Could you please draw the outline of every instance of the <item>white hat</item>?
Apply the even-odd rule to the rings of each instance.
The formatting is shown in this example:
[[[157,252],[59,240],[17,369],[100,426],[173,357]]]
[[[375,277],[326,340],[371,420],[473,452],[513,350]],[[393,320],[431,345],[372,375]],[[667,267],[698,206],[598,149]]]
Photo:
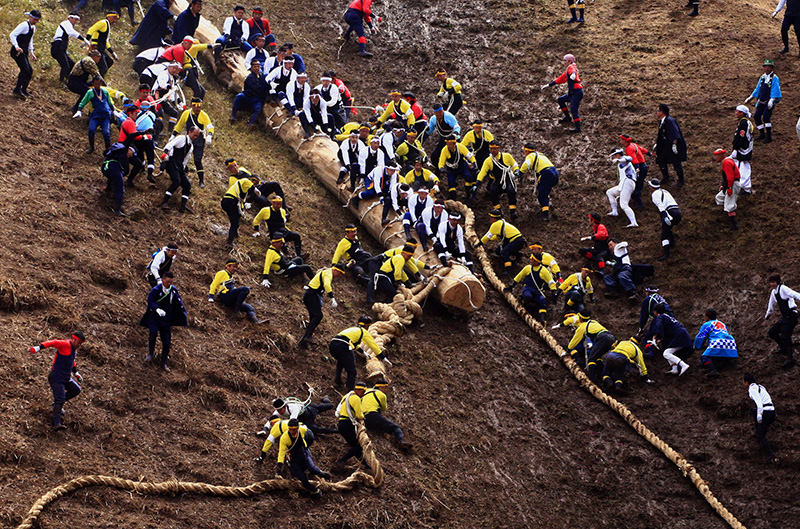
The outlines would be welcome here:
[[[747,117],[751,117],[751,113],[749,109],[746,105],[737,105],[736,110],[741,112],[745,114]]]

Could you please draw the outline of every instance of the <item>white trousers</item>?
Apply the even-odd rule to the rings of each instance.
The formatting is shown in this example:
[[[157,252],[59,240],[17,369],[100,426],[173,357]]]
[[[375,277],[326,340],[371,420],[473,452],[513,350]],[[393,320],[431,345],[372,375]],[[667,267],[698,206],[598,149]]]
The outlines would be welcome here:
[[[723,205],[723,208],[726,213],[730,213],[736,210],[738,197],[741,191],[740,181],[734,181],[732,189],[732,194],[728,195],[725,191],[721,191],[716,195],[715,199],[716,205]]]
[[[630,198],[635,188],[635,181],[629,178],[625,178],[619,185],[607,190],[606,194],[608,198],[611,207],[611,211],[614,215],[618,214],[617,199],[619,199],[619,206],[629,219],[630,224],[637,225],[634,211],[629,205]]]
[[[751,192],[751,166],[750,161],[742,161],[736,160],[737,165],[740,173],[740,181],[741,190],[745,192]]]

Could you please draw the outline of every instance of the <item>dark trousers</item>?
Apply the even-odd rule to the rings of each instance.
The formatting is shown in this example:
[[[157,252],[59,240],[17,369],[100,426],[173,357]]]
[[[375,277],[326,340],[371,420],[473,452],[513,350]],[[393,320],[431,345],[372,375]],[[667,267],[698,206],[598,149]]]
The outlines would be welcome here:
[[[358,37],[366,39],[366,35],[363,24],[363,16],[362,12],[352,8],[348,8],[344,16],[345,21],[349,26],[345,33],[345,38],[349,38],[352,32],[356,33]]]
[[[444,109],[454,115],[458,112],[463,105],[463,99],[461,95],[453,93],[450,98],[447,106],[448,107]]]
[[[797,39],[799,46],[800,44],[800,17],[796,16],[784,16],[780,32],[781,32],[781,37],[785,48],[788,49],[789,45],[789,27],[794,26],[795,35]]]
[[[756,410],[752,410],[755,427],[755,436],[758,442],[765,450],[767,457],[771,458],[776,457],[770,445],[766,438],[766,434],[770,426],[776,420],[776,412],[771,410],[769,411],[763,411],[762,416],[762,422],[759,424],[757,420]]]
[[[517,200],[516,199],[517,194],[515,186],[509,184],[508,182],[504,185],[497,181],[495,181],[488,190],[487,197],[491,202],[493,207],[500,207],[500,196],[505,193],[508,198],[508,202],[510,209],[516,209]]]
[[[10,54],[16,63],[20,70],[14,92],[21,93],[27,93],[27,89],[31,79],[32,79],[33,70],[30,63],[27,50],[23,50],[23,53],[17,53],[16,49],[12,48]]]
[[[137,152],[137,156],[142,162],[146,161],[148,174],[152,174],[154,170],[154,165],[155,155],[153,141],[152,139],[136,139],[133,143]]]
[[[358,441],[355,427],[349,419],[340,419],[338,422],[338,431],[350,446],[350,449],[337,461],[343,463],[353,457],[355,457],[359,459],[363,457],[363,451]]]
[[[155,323],[151,323],[149,327],[149,354],[154,356],[157,338],[160,333],[162,343],[161,362],[162,367],[166,366],[168,361],[171,344],[171,325],[163,325]]]
[[[621,290],[626,293],[628,293],[635,290],[635,285],[632,276],[632,267],[629,265],[622,265],[619,269],[612,271],[612,273],[604,276],[603,280],[606,286],[609,291],[618,292]]]
[[[274,232],[270,231],[270,237],[280,237],[284,238],[285,242],[292,242],[295,250],[295,254],[298,256],[302,255],[302,240],[300,234],[296,232],[289,230],[285,227],[284,227],[274,231]]]
[[[302,448],[303,458],[292,457],[289,462],[289,467],[292,477],[300,481],[303,487],[307,490],[313,493],[315,493],[319,490],[308,480],[307,471],[314,475],[320,475],[323,473],[314,463],[309,450],[306,448]]]
[[[758,102],[755,109],[754,118],[757,128],[771,128],[771,116],[774,108],[768,108],[768,104],[764,103]]]
[[[387,302],[391,302],[397,293],[397,287],[395,286],[393,278],[386,273],[379,271],[373,275],[373,296],[377,293],[385,296]]]
[[[235,314],[237,314],[243,311],[248,314],[254,311],[254,307],[244,302],[250,292],[249,287],[237,287],[217,296],[217,299],[227,306],[233,309]]]
[[[463,179],[467,198],[470,198],[471,193],[475,191],[477,183],[475,178],[466,161],[462,161],[456,168],[445,168],[448,185],[448,198],[455,199],[457,195],[457,180],[460,175]]]
[[[286,208],[287,204],[286,198],[283,190],[279,182],[264,182],[259,185],[257,189],[261,192],[261,197],[255,196],[253,199],[253,203],[261,207],[271,207],[271,200],[267,199],[273,193],[283,199],[283,207]]]
[[[614,335],[609,332],[602,332],[594,338],[591,350],[587,353],[587,367],[590,377],[594,382],[598,382],[603,369],[603,361],[602,357],[611,349],[616,339]]]
[[[234,239],[238,236],[238,230],[241,217],[241,212],[239,206],[238,200],[234,198],[226,197],[221,200],[221,206],[228,216],[230,222],[230,226],[228,236],[228,243],[232,244]]]
[[[495,253],[498,254],[506,267],[510,267],[511,265],[512,256],[521,257],[521,251],[525,245],[525,239],[520,235],[515,239],[507,243],[503,244],[504,240],[497,248]]]
[[[305,292],[303,298],[303,302],[309,314],[309,321],[304,334],[302,340],[306,340],[311,338],[315,330],[323,319],[323,313],[322,309],[323,301],[322,296],[316,291],[309,288]]]
[[[51,47],[50,51],[51,55],[58,63],[61,69],[59,78],[62,83],[66,82],[75,63],[67,54],[67,42],[56,41],[51,43]]]
[[[80,386],[70,378],[65,382],[57,381],[52,371],[51,371],[48,377],[48,381],[51,387],[53,395],[53,424],[58,425],[62,424],[62,418],[63,404],[78,395],[81,391]]]
[[[603,383],[606,388],[614,387],[618,389],[622,388],[625,374],[629,363],[628,359],[625,355],[620,353],[611,352],[605,355],[602,375]]]
[[[580,122],[579,107],[584,94],[582,89],[576,89],[569,93],[561,96],[557,99],[561,112],[566,112],[569,104],[569,111],[571,114],[574,122]]]
[[[661,185],[668,183],[670,179],[669,172],[669,162],[665,161],[661,161],[659,164],[659,168],[662,174]],[[677,160],[671,163],[673,167],[680,183],[684,183],[684,173],[681,161]]]
[[[552,188],[558,184],[559,178],[559,174],[553,166],[549,168],[545,169],[540,173],[539,181],[537,187],[537,199],[543,211],[549,210],[550,202],[550,198],[549,198]]]
[[[166,169],[171,179],[171,183],[167,190],[166,194],[171,196],[180,186],[182,192],[182,196],[186,198],[190,195],[191,189],[191,183],[186,175],[186,171],[183,163],[183,159],[179,160],[174,160],[170,159]]]
[[[298,257],[289,260],[289,266],[285,269],[274,273],[277,275],[284,275],[289,278],[298,276],[304,274],[308,277],[309,280],[313,278],[314,273],[310,265],[303,264],[302,258]]]
[[[101,76],[105,77],[107,72],[114,63],[114,61],[105,50],[99,50],[101,53],[101,58],[98,64],[98,68]]]
[[[528,312],[531,312],[535,317],[539,315],[546,314],[547,310],[547,301],[544,295],[537,288],[526,286],[522,290],[522,302]]]
[[[72,92],[78,95],[78,99],[71,109],[73,113],[78,110],[78,106],[80,102],[90,87],[84,79],[80,77],[76,76],[69,75],[66,82],[68,89]]]
[[[333,404],[329,403],[320,403],[316,404],[310,404],[298,417],[298,421],[304,424],[314,433],[310,436],[308,431],[306,434],[306,441],[309,448],[314,439],[313,434],[323,434],[336,433],[338,430],[317,425],[315,421],[319,413],[321,413],[333,409]]]
[[[634,164],[634,166],[637,170],[637,177],[634,190],[631,196],[636,207],[643,207],[642,198],[642,194],[644,183],[647,181],[646,178],[648,171],[648,166],[645,162],[638,164]]]
[[[118,212],[121,207],[123,202],[125,189],[124,175],[121,169],[106,173],[107,181],[107,187],[112,191],[115,204],[115,208]]]
[[[404,436],[402,430],[398,425],[388,419],[379,412],[372,412],[364,415],[364,422],[366,427],[371,430],[392,435],[399,441],[404,441]]]
[[[347,339],[333,338],[330,343],[329,350],[332,357],[337,360],[335,375],[335,382],[341,382],[341,374],[343,370],[347,373],[346,384],[346,388],[350,391],[354,389],[356,376],[355,355]]]
[[[608,256],[608,252],[606,249],[602,249],[595,247],[583,247],[578,249],[578,253],[585,258],[595,263],[601,273],[605,267],[605,260]]]
[[[564,304],[563,315],[576,314],[585,308],[585,301],[584,296],[578,289],[573,289],[566,293],[564,297]]]
[[[673,207],[662,213],[661,234],[661,238],[662,246],[666,247],[674,245],[673,227],[680,223],[682,216],[680,209],[675,207]],[[667,224],[665,220],[667,212],[671,218],[670,224]]]
[[[197,68],[189,68],[187,71],[186,76],[184,80],[185,85],[191,89],[194,97],[197,97],[204,100],[205,93],[205,89],[202,85],[199,80],[199,74]]]
[[[264,99],[249,96],[244,93],[239,93],[234,99],[231,118],[235,119],[237,112],[243,108],[248,108],[252,110],[252,113],[249,122],[251,124],[257,123],[258,118],[263,108],[265,101]]]
[[[798,318],[796,313],[792,313],[789,317],[782,316],[777,323],[771,326],[768,332],[768,336],[779,345],[781,354],[787,355],[788,358],[793,358],[792,335],[797,324]]]
[[[204,170],[203,161],[204,149],[206,144],[205,137],[201,134],[198,139],[192,142],[193,148],[193,159],[198,178],[198,184],[204,184]]]

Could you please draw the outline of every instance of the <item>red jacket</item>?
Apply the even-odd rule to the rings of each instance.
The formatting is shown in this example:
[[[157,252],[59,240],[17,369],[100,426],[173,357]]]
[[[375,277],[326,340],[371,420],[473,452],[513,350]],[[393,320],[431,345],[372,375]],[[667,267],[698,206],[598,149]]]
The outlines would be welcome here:
[[[740,179],[740,172],[734,160],[729,157],[725,157],[722,162],[722,188],[728,195],[732,195],[733,187],[735,181]]]
[[[361,12],[363,13],[364,22],[371,23],[371,14],[372,16],[371,8],[372,0],[353,0],[347,7]]]
[[[649,153],[648,150],[633,142],[629,142],[625,148],[625,154],[631,157],[634,165],[645,163],[645,155]]]
[[[128,117],[122,124],[120,128],[120,132],[118,142],[125,143],[129,136],[133,136],[135,137],[140,135],[137,131],[136,121]]]
[[[265,31],[263,34],[265,37],[273,32],[271,32],[270,24],[267,18],[262,17],[260,20],[260,27],[256,28],[260,34],[262,26]],[[250,34],[253,35],[253,31],[255,24],[255,20],[252,16],[246,20],[246,22],[251,30]]]
[[[183,67],[185,54],[186,51],[181,42],[177,44],[169,47],[168,47],[161,56],[168,61],[173,61],[177,62]]]
[[[556,84],[560,84],[569,83],[571,89],[581,89],[583,88],[576,65],[574,64],[570,64],[562,75],[552,81]],[[575,73],[575,80],[573,81],[568,77]]]
[[[602,223],[598,223],[593,226],[593,239],[596,241],[605,241],[609,238],[609,234],[605,226]]]

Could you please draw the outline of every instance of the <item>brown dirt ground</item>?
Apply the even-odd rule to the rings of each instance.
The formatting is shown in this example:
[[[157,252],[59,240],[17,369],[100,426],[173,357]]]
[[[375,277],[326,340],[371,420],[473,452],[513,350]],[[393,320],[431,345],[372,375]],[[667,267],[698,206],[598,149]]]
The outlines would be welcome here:
[[[554,197],[557,219],[546,226],[539,221],[529,184],[522,184],[522,226],[526,236],[543,240],[570,272],[581,264],[573,252],[586,229],[585,212],[607,208],[602,192],[616,181],[605,157],[623,131],[649,146],[654,138],[656,103],[669,101],[689,143],[688,185],[675,194],[685,213],[674,260],[658,266],[655,280],[692,333],[698,329],[703,309],[715,305],[739,342],[742,359],[715,382],[702,379],[698,363],[679,381],[661,375],[662,363],[651,362],[656,385],[635,387],[625,402],[654,432],[691,460],[722,502],[749,528],[788,527],[800,511],[794,489],[798,469],[795,371],[781,372],[761,320],[767,296],[764,276],[778,269],[794,287],[800,274],[786,251],[797,244],[796,223],[779,213],[796,211],[795,90],[797,57],[775,56],[785,95],[775,114],[775,143],[756,147],[753,196],[740,200],[741,230],[731,235],[713,199],[719,177],[707,154],[714,146],[728,146],[735,123],[732,110],[754,86],[761,61],[780,47],[770,1],[703,4],[700,18],[687,21],[677,2],[589,3],[585,27],[565,26],[565,6],[523,1],[396,3],[384,12],[389,28],[371,42],[377,57],[367,62],[353,55],[352,42],[337,53],[343,2],[299,0],[289,9],[272,1],[263,6],[281,40],[294,40],[315,78],[323,68],[334,67],[355,91],[358,103],[378,104],[388,88],[413,89],[426,107],[436,89],[431,74],[440,63],[464,83],[469,105],[459,114],[462,124],[478,113],[517,156],[524,141],[538,141],[563,175]],[[227,224],[217,202],[225,184],[221,160],[235,152],[252,171],[286,181],[297,230],[306,235],[314,266],[323,266],[345,223],[351,220],[283,146],[266,134],[225,123],[231,97],[209,80],[209,107],[220,132],[207,160],[212,183],[195,194],[195,216],[157,211],[160,190],[139,189],[126,196],[128,209],[142,209],[143,221],[111,219],[95,157],[84,157],[84,124],[71,120],[65,109],[74,97],[54,85],[53,72],[36,71],[33,89],[47,96],[23,104],[2,93],[4,151],[0,155],[3,194],[0,307],[8,338],[3,348],[0,483],[5,500],[0,516],[4,527],[14,527],[40,493],[83,473],[243,485],[272,476],[272,466],[253,467],[260,442],[253,436],[275,395],[297,394],[304,380],[330,395],[333,364],[322,347],[305,352],[293,348],[306,312],[300,303],[301,281],[281,281],[269,292],[257,286],[264,241],[246,240],[235,254],[246,264],[239,280],[253,288],[254,305],[270,321],[258,329],[205,302],[206,286],[227,255],[214,228]],[[386,485],[378,491],[361,489],[312,504],[304,497],[282,492],[249,500],[142,497],[104,489],[80,491],[51,505],[41,517],[41,527],[249,527],[484,527],[690,528],[726,526],[676,468],[579,387],[553,355],[535,340],[497,294],[490,292],[484,309],[469,317],[429,304],[424,318],[389,352],[395,363],[390,411],[417,447],[414,455],[404,458],[379,438],[376,452],[387,471]],[[169,376],[142,366],[147,332],[137,326],[147,287],[141,275],[151,250],[171,239],[183,246],[176,269],[192,325],[175,333],[174,370]],[[85,391],[67,407],[67,432],[49,433],[48,355],[29,356],[26,346],[66,334],[78,326],[92,337],[79,356]],[[574,52],[588,90],[582,109],[587,133],[570,137],[556,124],[555,89],[540,95],[536,87],[559,73],[561,55]],[[740,374],[752,370],[770,390],[780,416],[770,435],[782,464],[767,468],[753,439]],[[608,223],[611,232],[629,239],[635,262],[653,262],[659,251],[656,214],[650,206],[639,214],[641,230],[621,233],[621,221]],[[318,336],[329,337],[366,310],[361,293],[347,280],[336,286],[341,309],[327,313]],[[600,298],[592,310],[618,335],[635,332],[638,309]],[[345,447],[335,436],[313,445],[315,460],[326,469]],[[136,81],[120,68],[112,76],[119,87],[133,88]],[[16,69],[4,54],[0,74],[10,80]],[[206,8],[221,20],[229,8]]]

